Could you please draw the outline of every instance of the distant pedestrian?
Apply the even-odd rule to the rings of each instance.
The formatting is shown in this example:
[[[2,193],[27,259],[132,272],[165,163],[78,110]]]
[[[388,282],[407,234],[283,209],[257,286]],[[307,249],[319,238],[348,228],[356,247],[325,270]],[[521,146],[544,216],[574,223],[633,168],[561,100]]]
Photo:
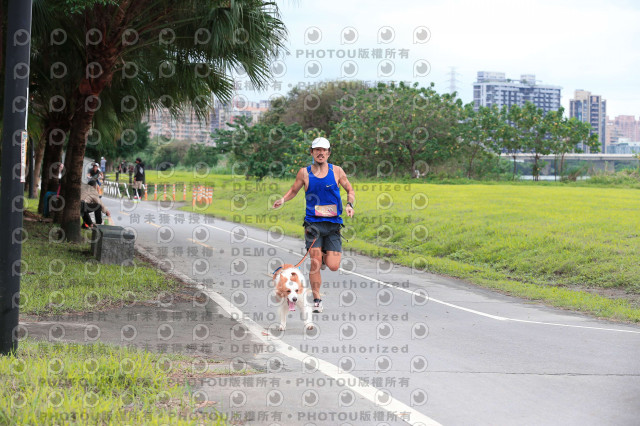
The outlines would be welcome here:
[[[106,173],[106,161],[105,157],[101,157],[100,164],[100,169],[104,175],[105,171]]]
[[[129,183],[131,186],[133,183],[133,179],[134,167],[133,165],[129,165],[128,167]]]
[[[128,169],[127,165],[125,161],[124,162],[123,160],[119,166],[120,173],[126,175],[128,170]]]
[[[93,212],[95,216],[95,221],[98,225],[102,224],[102,215],[103,211],[108,217],[111,217],[110,212],[102,202],[96,188],[97,183],[95,179],[90,179],[88,184],[81,184],[81,212],[83,220],[82,228],[90,228],[94,226],[89,213]]]
[[[116,168],[116,182],[119,182],[119,177],[122,172],[123,174],[122,165],[125,163],[123,162],[119,164],[118,165]],[[126,173],[126,168],[125,171]]]
[[[91,167],[88,173],[87,174],[87,179],[90,180],[95,180],[97,184],[97,190],[101,197],[102,195],[102,190],[101,185],[104,178],[104,176],[102,172],[99,168],[99,167],[98,163],[94,162]]]
[[[146,179],[145,173],[144,164],[141,159],[142,158],[137,157],[135,162],[136,162],[134,173],[134,182],[133,186],[136,191],[136,195],[135,195],[134,199],[138,199],[138,200],[142,198],[142,185],[145,183]]]
[[[101,184],[101,180],[103,177],[103,173],[99,168],[99,167],[98,163],[94,162],[95,163],[92,163],[88,172],[87,175],[88,180],[92,179],[96,180],[97,184],[99,185]]]

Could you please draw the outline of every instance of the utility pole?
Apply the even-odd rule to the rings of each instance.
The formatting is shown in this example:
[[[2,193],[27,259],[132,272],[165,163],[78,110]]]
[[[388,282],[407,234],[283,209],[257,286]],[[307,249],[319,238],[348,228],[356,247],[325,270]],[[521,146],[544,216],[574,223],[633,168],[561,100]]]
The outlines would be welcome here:
[[[452,94],[457,93],[457,87],[456,83],[460,83],[459,82],[456,77],[461,74],[456,72],[456,67],[450,67],[449,76],[449,93]]]
[[[26,132],[27,122],[29,76],[32,9],[32,0],[9,0],[7,20],[4,96],[4,106],[2,140],[2,180],[0,190],[0,267],[0,356],[16,352],[18,347],[17,334],[19,319],[19,302],[22,246],[22,221],[24,201],[24,185],[26,169],[26,157],[28,137]]]

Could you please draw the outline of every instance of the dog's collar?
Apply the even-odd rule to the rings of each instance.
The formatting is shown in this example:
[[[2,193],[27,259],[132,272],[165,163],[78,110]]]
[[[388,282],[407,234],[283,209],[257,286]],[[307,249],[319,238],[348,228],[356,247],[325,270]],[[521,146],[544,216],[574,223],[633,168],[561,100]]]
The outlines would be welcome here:
[[[275,280],[275,277],[279,270],[280,270],[284,267],[281,266],[277,268],[276,268],[273,273],[272,275]],[[296,268],[300,270],[300,267],[299,266]]]

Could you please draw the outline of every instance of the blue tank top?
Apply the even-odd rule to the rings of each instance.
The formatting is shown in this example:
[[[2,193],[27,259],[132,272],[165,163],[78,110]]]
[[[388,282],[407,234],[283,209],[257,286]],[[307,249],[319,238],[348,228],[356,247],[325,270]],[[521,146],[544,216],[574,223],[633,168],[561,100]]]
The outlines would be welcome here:
[[[327,175],[323,178],[319,178],[314,175],[311,170],[311,166],[307,167],[309,182],[306,194],[306,211],[305,220],[309,222],[329,222],[343,224],[341,216],[342,212],[342,205],[339,188],[333,170],[333,164],[328,164],[329,169]]]

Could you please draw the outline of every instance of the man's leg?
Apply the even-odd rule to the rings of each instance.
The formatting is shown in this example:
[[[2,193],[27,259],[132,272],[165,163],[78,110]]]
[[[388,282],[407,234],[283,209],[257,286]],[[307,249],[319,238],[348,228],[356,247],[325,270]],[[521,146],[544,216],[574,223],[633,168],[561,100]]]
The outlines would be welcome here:
[[[305,237],[306,247],[309,251],[309,255],[311,262],[309,274],[309,283],[312,291],[314,302],[312,307],[314,312],[322,312],[321,303],[321,297],[320,290],[322,282],[321,273],[320,271],[322,262],[322,249],[323,239],[320,233],[319,224],[305,222]]]
[[[98,205],[94,213],[95,215],[96,223],[97,225],[101,225],[103,223],[102,218],[102,209],[100,205]]]
[[[98,225],[102,223],[102,218],[101,213],[100,215],[101,209],[100,204],[96,203],[88,203],[86,204],[87,216],[90,218],[89,213],[93,212],[94,213],[95,221]]]
[[[339,269],[341,260],[341,252],[333,251],[327,251],[325,255],[324,256],[324,261],[328,268],[332,271],[336,271]]]
[[[318,247],[314,247],[309,250],[309,256],[311,260],[311,265],[309,274],[309,278],[310,284],[312,291],[314,300],[321,299],[320,294],[320,289],[322,282],[320,268],[322,261],[322,250]]]
[[[325,225],[325,228],[336,228],[323,237],[322,250],[316,254],[315,264],[312,262],[312,269],[315,265],[318,269],[317,274],[320,284],[321,282],[319,267],[323,262],[332,271],[337,271],[340,266],[342,246],[341,247],[340,225],[336,224]],[[323,312],[323,303],[319,296],[319,284],[318,286],[318,297],[314,291],[314,312]]]
[[[326,251],[324,255],[324,262],[331,271],[337,271],[340,266],[342,250],[342,244],[340,232],[341,228],[341,224],[331,224],[331,231],[328,235],[324,237],[323,248]]]
[[[92,225],[92,222],[87,205],[84,201],[81,201],[81,213],[84,224],[88,227]]]

